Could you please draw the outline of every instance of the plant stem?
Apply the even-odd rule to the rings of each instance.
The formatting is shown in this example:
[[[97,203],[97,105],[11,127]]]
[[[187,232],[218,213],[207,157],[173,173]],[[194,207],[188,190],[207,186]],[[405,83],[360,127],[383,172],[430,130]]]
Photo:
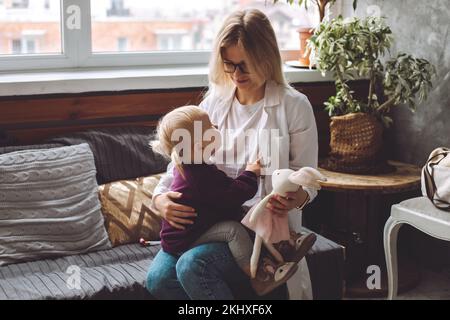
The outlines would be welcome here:
[[[375,73],[373,69],[370,72],[370,79],[369,90],[368,101],[367,110],[370,111],[372,106],[373,99],[372,98],[374,93],[375,81]]]
[[[369,38],[369,43],[368,47],[370,63],[371,68],[369,73],[370,77],[369,92],[368,98],[367,111],[370,112],[372,105],[373,99],[372,99],[374,91],[375,79],[375,59],[373,59],[372,42],[370,36]]]
[[[325,14],[325,10],[327,3],[328,5],[329,0],[316,0],[317,6],[318,4],[320,18],[320,22],[322,22],[324,20]]]
[[[339,69],[337,67],[336,72],[336,74],[338,78],[338,80],[341,84],[342,89],[344,92],[345,96],[346,96],[351,107],[353,108],[354,103],[353,98],[351,94],[346,87],[345,84],[343,76]]]
[[[381,113],[385,110],[383,109],[389,110],[389,108],[393,106],[396,99],[395,97],[394,97],[390,99],[377,108],[377,111]]]

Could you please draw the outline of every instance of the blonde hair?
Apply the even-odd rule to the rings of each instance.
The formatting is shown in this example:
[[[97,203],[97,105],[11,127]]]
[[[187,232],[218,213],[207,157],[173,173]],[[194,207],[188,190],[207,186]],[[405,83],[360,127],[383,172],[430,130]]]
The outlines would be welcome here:
[[[156,132],[156,136],[157,140],[151,141],[150,144],[153,150],[167,158],[172,160],[176,167],[180,172],[183,177],[184,177],[181,158],[176,147],[180,141],[173,141],[172,137],[176,129],[186,129],[191,136],[192,147],[194,143],[193,139],[194,135],[194,121],[200,121],[209,115],[198,106],[189,105],[187,106],[180,107],[166,114],[159,122]]]
[[[256,74],[259,78],[267,80],[272,80],[281,85],[288,86],[282,68],[282,61],[274,30],[267,16],[259,10],[255,9],[233,12],[225,21],[216,38],[211,57],[209,69],[210,69],[209,77],[210,87],[207,95],[215,90],[222,94],[228,92],[233,89],[233,84],[228,74],[224,72],[223,54],[224,50],[229,47],[234,45],[241,46],[247,55],[249,64],[249,71]]]

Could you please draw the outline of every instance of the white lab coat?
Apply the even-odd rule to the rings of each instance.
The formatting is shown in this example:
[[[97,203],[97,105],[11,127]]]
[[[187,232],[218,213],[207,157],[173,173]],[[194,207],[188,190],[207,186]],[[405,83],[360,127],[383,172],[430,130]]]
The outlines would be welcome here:
[[[260,128],[269,129],[278,129],[280,134],[279,141],[280,152],[278,162],[280,168],[289,168],[296,170],[305,166],[317,168],[318,156],[318,142],[317,129],[312,107],[307,97],[293,88],[279,85],[271,80],[266,83],[264,102],[264,111],[261,119]],[[212,122],[218,126],[219,131],[223,131],[227,115],[232,105],[235,94],[233,90],[227,95],[211,93],[200,105],[209,115]],[[288,286],[290,299],[312,299],[312,292],[309,271],[304,258],[299,264],[299,270],[288,282]],[[160,194],[169,191],[170,184],[173,178],[172,173],[172,165],[169,165],[167,173],[160,181],[154,191],[154,195]],[[291,230],[300,231],[302,223],[301,211],[294,209],[289,212],[289,222]],[[262,197],[272,191],[271,176],[266,176],[262,183]],[[312,200],[317,194],[317,190],[305,188]]]

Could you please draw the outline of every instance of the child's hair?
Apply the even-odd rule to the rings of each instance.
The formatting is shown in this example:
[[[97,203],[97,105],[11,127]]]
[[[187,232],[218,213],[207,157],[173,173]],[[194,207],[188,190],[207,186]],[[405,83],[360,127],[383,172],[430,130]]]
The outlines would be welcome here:
[[[200,121],[209,115],[198,106],[189,105],[187,106],[180,107],[166,114],[159,122],[157,129],[156,136],[157,140],[151,141],[150,144],[154,151],[172,160],[172,161],[183,177],[184,177],[182,166],[182,162],[180,158],[179,152],[176,148],[180,141],[174,141],[173,138],[174,131],[177,129],[184,129],[188,131],[191,136],[192,147],[194,143],[194,121]]]

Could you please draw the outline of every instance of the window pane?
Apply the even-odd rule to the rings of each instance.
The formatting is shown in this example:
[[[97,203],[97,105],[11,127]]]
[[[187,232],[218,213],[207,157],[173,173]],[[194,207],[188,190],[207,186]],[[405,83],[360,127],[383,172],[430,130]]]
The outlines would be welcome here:
[[[94,52],[145,51],[211,50],[215,36],[224,20],[233,10],[248,8],[258,8],[267,14],[277,34],[279,44],[282,49],[299,49],[299,36],[296,30],[300,27],[313,26],[318,20],[318,14],[314,7],[307,11],[302,7],[295,5],[291,6],[281,1],[274,6],[271,0],[188,0],[149,1],[135,0],[91,0],[92,30],[92,47]]]
[[[60,6],[60,0],[0,0],[0,55],[21,54],[35,54],[58,53],[62,53]]]

